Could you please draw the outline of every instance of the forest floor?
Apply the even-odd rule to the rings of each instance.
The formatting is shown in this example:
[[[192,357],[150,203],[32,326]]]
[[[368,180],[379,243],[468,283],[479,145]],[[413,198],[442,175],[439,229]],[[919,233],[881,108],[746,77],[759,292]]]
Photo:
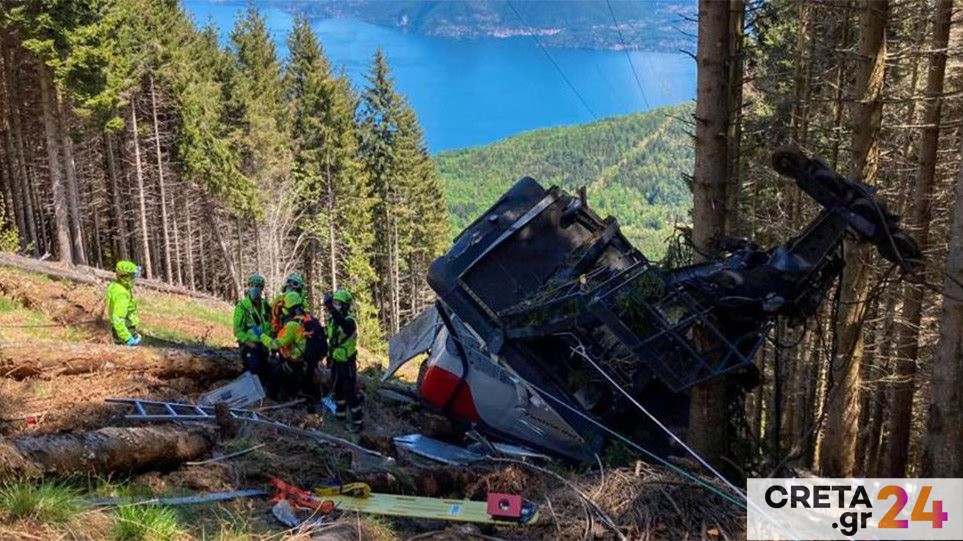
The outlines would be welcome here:
[[[461,444],[462,429],[414,404],[400,405],[378,394],[382,356],[365,352],[360,362],[366,391],[366,432],[356,437],[325,412],[308,413],[303,404],[271,409],[268,416],[296,427],[316,429],[394,456],[397,462],[377,475],[353,469],[351,457],[346,450],[263,428],[242,427],[236,434],[220,434],[210,457],[265,445],[236,458],[203,465],[182,464],[170,469],[96,475],[53,475],[40,479],[0,479],[0,539],[330,539],[546,539],[617,538],[600,518],[604,513],[629,539],[740,539],[745,537],[743,512],[675,474],[636,460],[622,449],[613,449],[594,467],[571,468],[554,462],[537,469],[520,463],[492,462],[461,468],[445,468],[397,451],[391,437],[417,432]],[[133,426],[123,418],[128,406],[105,404],[104,398],[121,397],[187,402],[231,379],[218,370],[219,380],[148,370],[134,370],[117,359],[130,355],[130,348],[112,345],[103,314],[103,287],[0,266],[0,441],[47,434],[78,433],[106,427]],[[191,495],[256,487],[265,488],[274,476],[305,488],[353,479],[380,481],[379,491],[483,500],[490,491],[518,493],[539,506],[541,519],[529,526],[482,525],[345,513],[314,531],[290,530],[273,519],[270,500],[255,498],[200,505],[168,507],[145,505],[92,509],[83,499],[98,497],[140,498]],[[206,362],[222,362],[239,371],[230,328],[231,306],[216,300],[138,289],[137,296],[145,341],[138,354],[181,348],[189,355],[204,350]],[[22,358],[57,360],[60,355],[63,362],[27,372],[17,370]],[[79,369],[73,362],[80,351],[99,360],[95,370]],[[277,406],[267,399],[261,407]]]

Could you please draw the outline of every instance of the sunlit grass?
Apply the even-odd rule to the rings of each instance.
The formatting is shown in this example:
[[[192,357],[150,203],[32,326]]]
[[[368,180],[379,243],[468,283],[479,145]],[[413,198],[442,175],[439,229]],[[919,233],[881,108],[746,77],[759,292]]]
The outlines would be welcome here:
[[[0,340],[9,341],[36,340],[48,340],[55,337],[58,341],[73,342],[79,342],[86,339],[86,334],[83,329],[73,327],[56,325],[54,321],[46,314],[38,310],[25,307],[19,300],[4,296],[0,296]]]
[[[38,485],[25,481],[16,481],[3,485],[0,489],[0,511],[12,520],[16,520],[29,518],[48,524],[61,524],[69,521],[84,509],[76,490],[63,485],[51,482],[43,482]]]
[[[120,507],[115,511],[114,518],[113,538],[117,541],[167,541],[175,539],[184,534],[184,530],[175,512],[170,508],[147,505],[125,505]]]

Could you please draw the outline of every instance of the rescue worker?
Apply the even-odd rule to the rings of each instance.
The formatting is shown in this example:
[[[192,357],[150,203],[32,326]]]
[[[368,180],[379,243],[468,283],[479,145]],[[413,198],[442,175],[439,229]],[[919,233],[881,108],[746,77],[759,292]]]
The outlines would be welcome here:
[[[282,325],[281,321],[283,317],[283,307],[286,293],[292,291],[300,294],[303,302],[304,290],[304,278],[299,274],[295,273],[290,275],[286,278],[285,283],[280,292],[271,304],[271,330],[275,337],[280,330]]]
[[[252,274],[247,281],[247,289],[244,295],[235,305],[233,317],[233,331],[238,344],[243,365],[245,370],[257,376],[265,386],[269,385],[268,349],[261,343],[261,336],[270,329],[271,321],[271,310],[267,300],[263,296],[265,281],[264,277],[258,274]]]
[[[281,361],[274,369],[273,378],[282,394],[288,397],[295,397],[305,378],[304,357],[307,347],[307,339],[301,328],[301,319],[304,314],[303,305],[303,299],[300,293],[294,290],[285,292],[280,303],[281,310],[280,321],[280,326],[275,339],[268,334],[262,334],[261,341],[264,347],[273,352],[278,352]]]
[[[340,289],[324,296],[324,306],[329,316],[326,329],[329,363],[332,372],[334,397],[336,406],[336,418],[346,420],[346,411],[350,411],[351,421],[350,429],[356,432],[362,430],[364,425],[362,405],[357,386],[357,323],[351,312],[352,295],[346,290]]]
[[[133,285],[140,271],[138,266],[129,260],[121,260],[115,265],[116,278],[110,282],[106,290],[107,313],[110,320],[113,339],[116,344],[125,344],[129,346],[136,346],[140,344],[142,339],[137,329],[140,322],[137,312],[137,306],[133,296]]]

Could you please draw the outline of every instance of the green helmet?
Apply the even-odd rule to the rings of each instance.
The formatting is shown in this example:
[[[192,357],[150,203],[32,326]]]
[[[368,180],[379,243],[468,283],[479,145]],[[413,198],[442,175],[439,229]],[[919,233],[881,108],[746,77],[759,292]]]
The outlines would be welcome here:
[[[341,303],[347,305],[351,304],[352,300],[352,296],[350,292],[344,289],[340,289],[335,291],[333,295],[333,300]]]
[[[259,274],[254,274],[250,275],[247,281],[247,286],[251,287],[255,287],[264,288],[266,282],[264,277]]]
[[[288,276],[285,282],[285,287],[289,289],[299,290],[303,290],[304,286],[304,281],[303,277],[299,274],[295,273]]]
[[[283,301],[283,307],[285,311],[289,311],[295,307],[303,305],[303,298],[301,294],[295,291],[289,291],[284,294]]]
[[[137,265],[131,261],[127,260],[118,261],[115,267],[115,271],[118,275],[122,275],[137,276],[139,269]]]

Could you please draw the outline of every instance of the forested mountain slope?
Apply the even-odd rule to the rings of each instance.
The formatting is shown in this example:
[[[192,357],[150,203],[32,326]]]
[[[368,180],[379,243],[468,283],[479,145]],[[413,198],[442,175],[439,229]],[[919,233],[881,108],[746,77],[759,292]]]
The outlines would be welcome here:
[[[381,0],[273,0],[269,3],[296,14],[302,14],[312,19],[336,17],[351,17],[382,26],[399,28],[428,35],[458,38],[504,37],[537,35],[546,46],[617,50],[623,48],[669,52],[694,48],[696,2],[692,0],[649,0],[645,2],[584,0],[529,0],[513,3],[497,0],[396,0],[389,2]]]
[[[441,179],[445,186],[454,234],[470,223],[520,177],[531,176],[547,187],[555,184],[571,190],[586,185],[590,204],[603,215],[610,214],[617,217],[626,235],[651,258],[661,256],[666,238],[671,234],[674,223],[687,223],[691,197],[685,178],[692,171],[693,147],[685,122],[691,115],[691,105],[686,104],[626,116],[606,119],[585,125],[538,130],[509,138],[490,145],[440,153],[435,159]]]

